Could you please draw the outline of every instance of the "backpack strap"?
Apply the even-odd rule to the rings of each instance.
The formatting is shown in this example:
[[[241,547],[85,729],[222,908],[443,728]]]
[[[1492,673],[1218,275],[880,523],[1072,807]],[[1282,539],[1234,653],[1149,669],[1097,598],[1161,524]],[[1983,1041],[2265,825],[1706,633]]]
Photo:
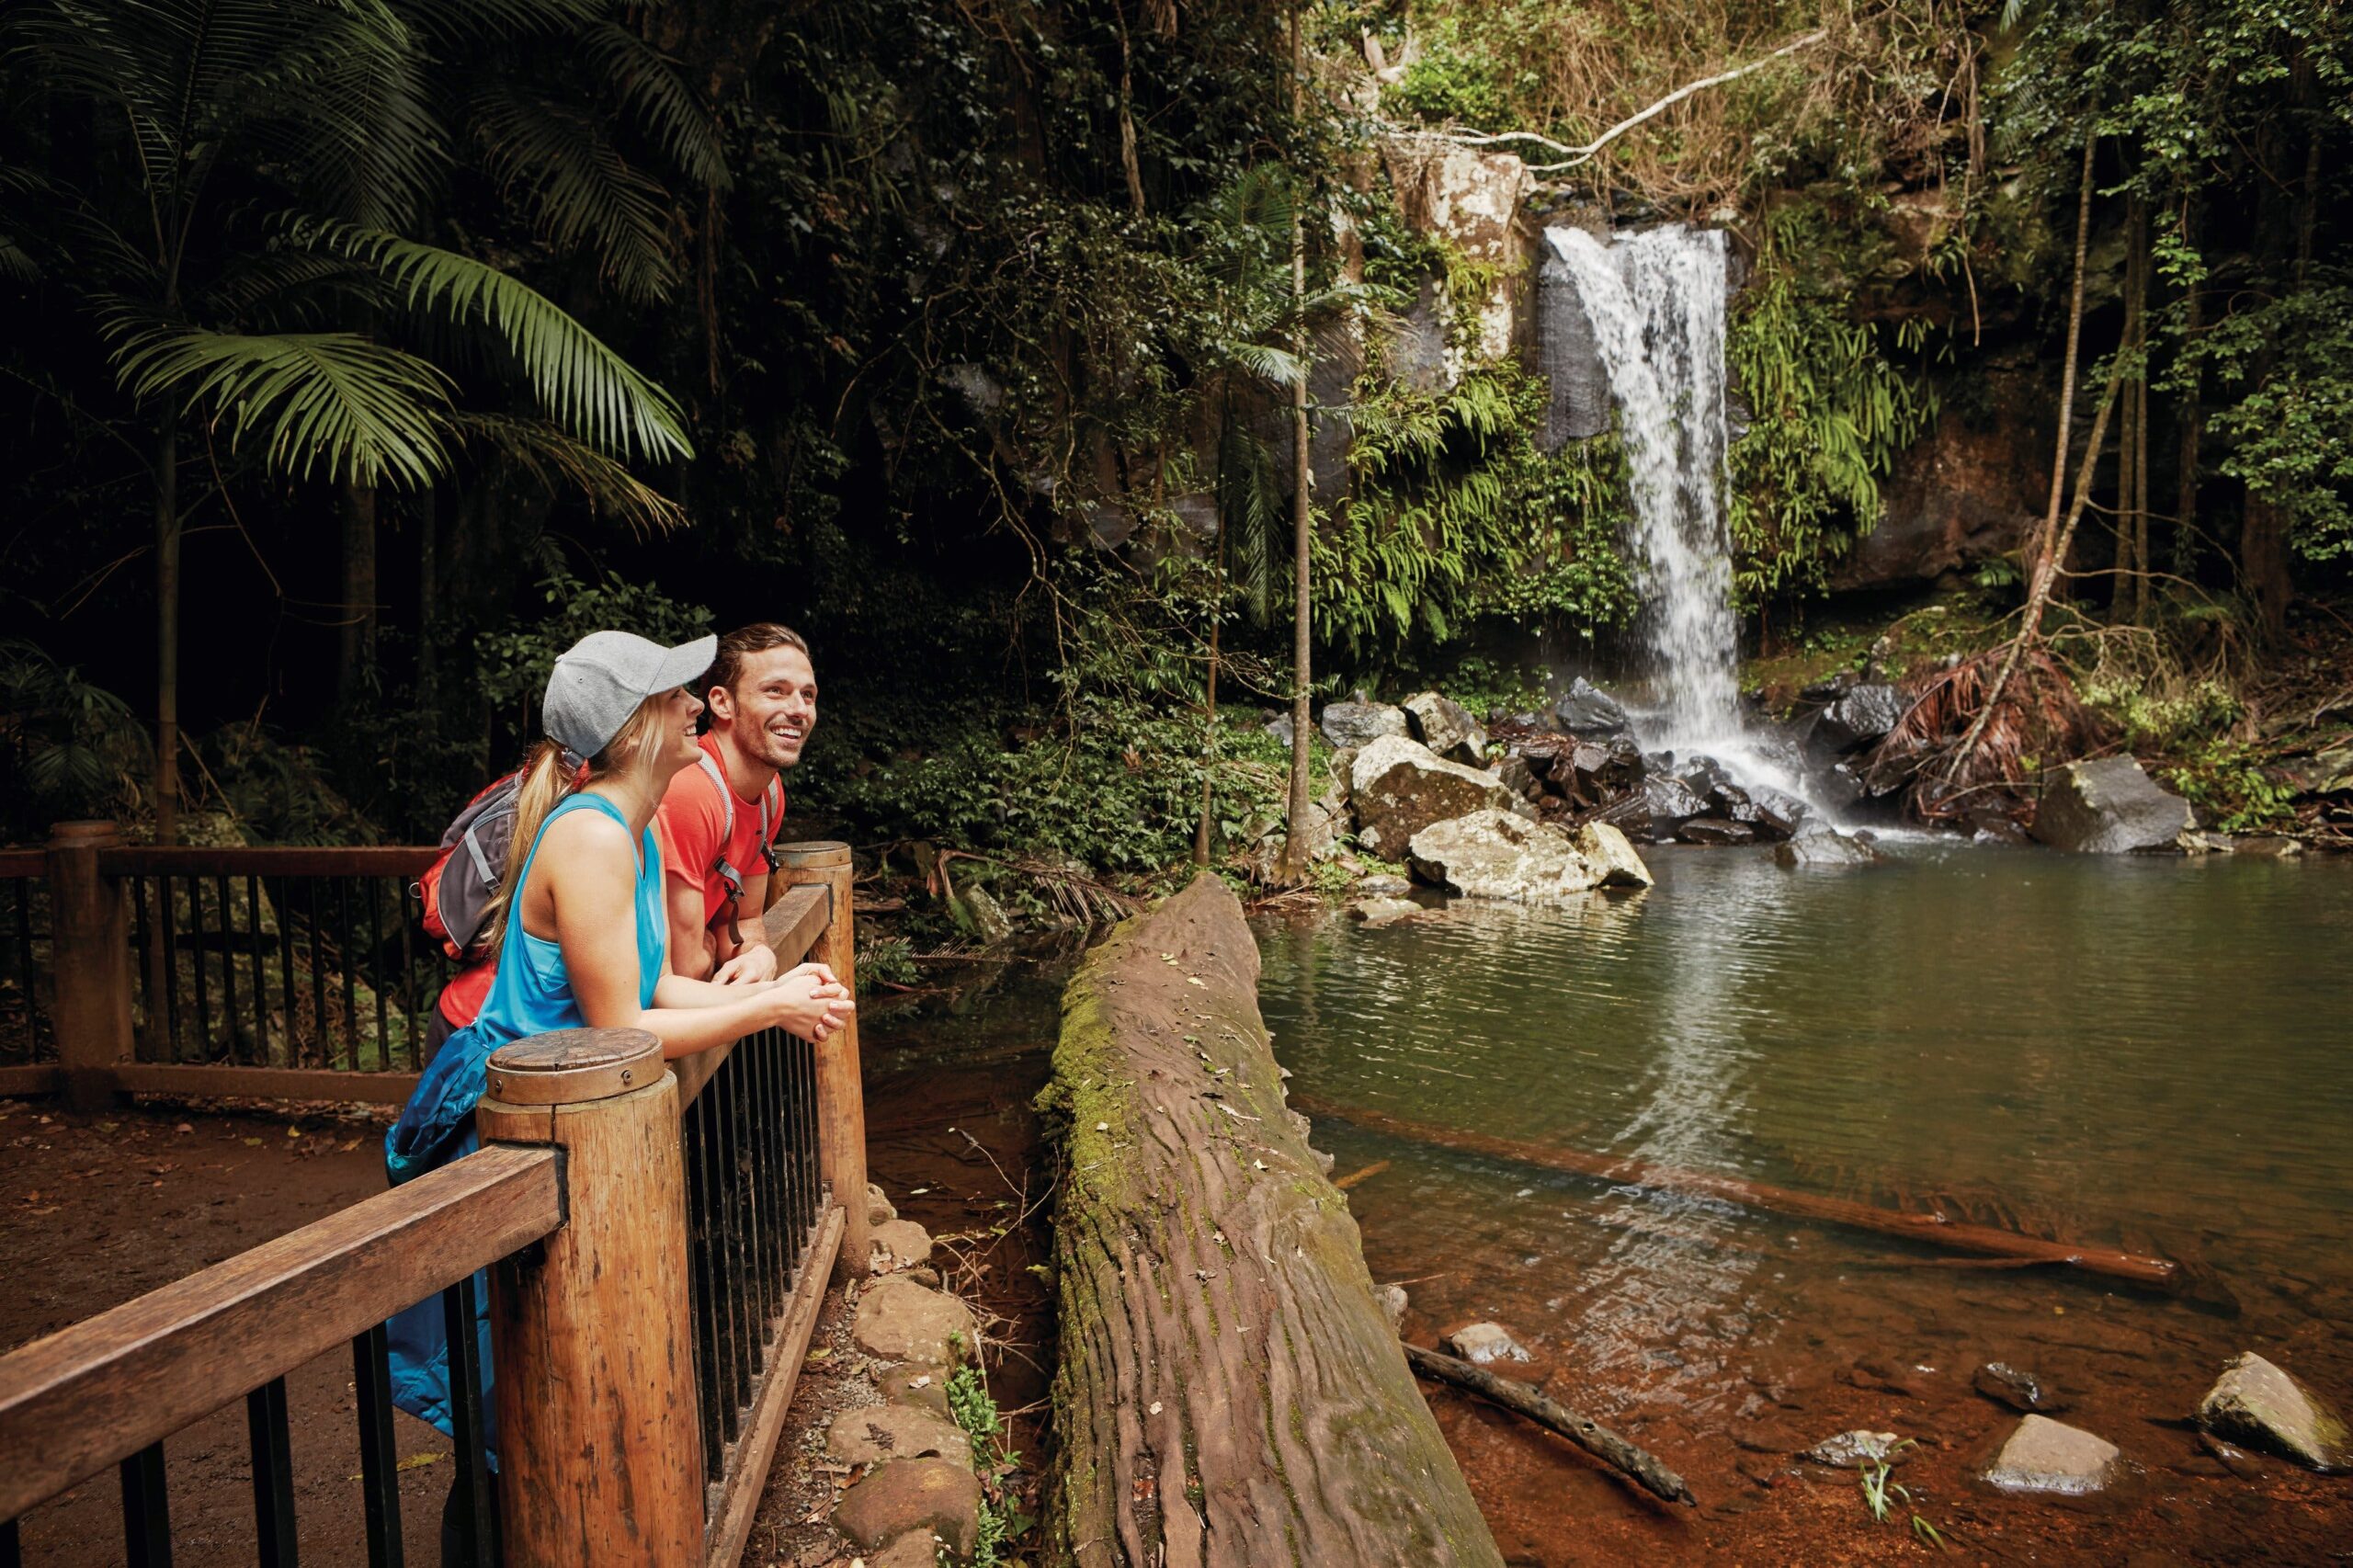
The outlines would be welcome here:
[[[781,777],[772,779],[768,789],[763,790],[760,804],[761,812],[759,847],[768,873],[773,874],[780,868],[781,862],[772,842],[777,822],[781,818],[783,803]],[[770,803],[771,794],[776,799],[776,812],[772,818]]]
[[[740,948],[743,944],[738,922],[744,876],[727,858],[726,848],[732,840],[734,819],[734,796],[719,763],[708,749],[701,749],[699,757],[699,766],[711,779],[722,803],[725,820],[719,852],[712,868],[727,892],[727,921],[730,940]],[[766,803],[763,799],[763,812],[765,821]]]
[[[473,822],[469,824],[461,837],[461,842],[469,855],[486,892],[494,894],[501,881],[499,870],[493,867],[480,841],[477,830],[483,819],[479,817]],[[507,814],[511,814],[512,808],[510,803]]]

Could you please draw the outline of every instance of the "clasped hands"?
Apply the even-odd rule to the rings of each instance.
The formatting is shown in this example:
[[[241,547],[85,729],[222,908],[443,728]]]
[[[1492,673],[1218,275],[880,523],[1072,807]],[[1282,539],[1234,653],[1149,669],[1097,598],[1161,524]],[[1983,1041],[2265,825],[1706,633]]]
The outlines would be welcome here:
[[[821,1043],[850,1020],[856,1007],[850,992],[825,964],[812,962],[797,966],[774,981],[755,983],[767,992],[774,1006],[775,1024],[813,1043]]]

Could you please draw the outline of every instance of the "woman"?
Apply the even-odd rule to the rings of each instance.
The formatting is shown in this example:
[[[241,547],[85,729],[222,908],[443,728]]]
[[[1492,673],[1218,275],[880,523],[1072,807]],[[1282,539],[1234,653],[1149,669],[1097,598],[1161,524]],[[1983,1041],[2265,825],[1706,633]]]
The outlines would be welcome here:
[[[696,720],[703,705],[686,686],[710,665],[716,637],[669,649],[623,631],[597,631],[558,659],[542,702],[544,735],[523,771],[507,866],[485,920],[499,946],[496,975],[478,1019],[441,1046],[386,1140],[388,1171],[395,1186],[476,1149],[473,1107],[483,1092],[487,1059],[498,1047],[529,1035],[580,1027],[644,1028],[661,1040],[665,1058],[691,1054],[774,1026],[821,1041],[852,1014],[851,998],[824,965],[806,964],[771,982],[719,985],[675,975],[668,968],[663,874],[651,820],[673,776],[699,756]],[[391,1323],[392,1396],[399,1407],[450,1432],[448,1338],[438,1298],[399,1313]],[[484,1371],[483,1419],[490,1426],[486,1277],[476,1275],[477,1332]]]

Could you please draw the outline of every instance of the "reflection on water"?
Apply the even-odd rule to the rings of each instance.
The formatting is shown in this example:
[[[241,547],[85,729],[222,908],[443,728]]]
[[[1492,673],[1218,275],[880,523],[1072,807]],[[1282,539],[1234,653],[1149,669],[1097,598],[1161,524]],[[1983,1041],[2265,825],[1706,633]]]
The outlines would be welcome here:
[[[1314,1100],[1536,1143],[1569,1147],[2165,1255],[2214,1269],[2246,1308],[2235,1324],[2191,1303],[2150,1301],[2129,1317],[2147,1353],[2177,1357],[2189,1383],[2258,1337],[2304,1357],[2306,1374],[2343,1391],[2353,1367],[2326,1327],[2353,1322],[2353,863],[2076,858],[1934,845],[1863,873],[1793,873],[1746,851],[1651,851],[1657,889],[1548,912],[1455,903],[1446,919],[1366,931],[1336,918],[1262,923],[1263,1007],[1298,1087]],[[1426,1327],[1495,1314],[1575,1379],[1594,1407],[1711,1428],[1790,1396],[1801,1359],[1853,1359],[1862,1341],[1965,1382],[1972,1357],[2035,1359],[2097,1386],[2131,1369],[2101,1363],[2064,1324],[2099,1288],[2050,1275],[1943,1267],[1931,1254],[1673,1191],[1620,1187],[1385,1137],[1325,1116],[1316,1136],[1349,1169],[1392,1163],[1350,1193],[1376,1278],[1410,1278]]]

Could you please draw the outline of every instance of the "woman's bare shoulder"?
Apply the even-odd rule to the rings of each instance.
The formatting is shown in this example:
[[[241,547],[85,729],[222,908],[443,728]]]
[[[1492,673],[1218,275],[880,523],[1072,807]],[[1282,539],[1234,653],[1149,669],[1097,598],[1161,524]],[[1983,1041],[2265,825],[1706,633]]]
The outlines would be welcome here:
[[[625,826],[599,809],[587,808],[567,812],[548,825],[542,846],[568,861],[609,864],[634,872],[636,851]]]

